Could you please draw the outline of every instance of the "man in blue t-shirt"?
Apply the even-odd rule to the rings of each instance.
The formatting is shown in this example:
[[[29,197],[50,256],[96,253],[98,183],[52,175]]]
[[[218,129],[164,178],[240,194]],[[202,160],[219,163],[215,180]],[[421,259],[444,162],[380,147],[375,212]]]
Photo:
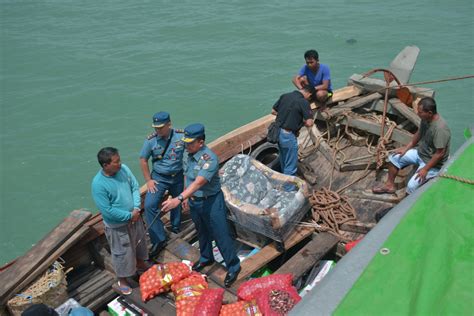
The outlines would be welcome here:
[[[316,101],[319,101],[324,108],[326,102],[328,98],[332,96],[332,89],[330,71],[329,66],[324,64],[319,64],[319,56],[317,50],[309,50],[305,52],[304,56],[306,63],[300,70],[298,74],[294,76],[292,81],[296,87],[300,90],[305,86],[309,84],[315,88],[316,92]]]

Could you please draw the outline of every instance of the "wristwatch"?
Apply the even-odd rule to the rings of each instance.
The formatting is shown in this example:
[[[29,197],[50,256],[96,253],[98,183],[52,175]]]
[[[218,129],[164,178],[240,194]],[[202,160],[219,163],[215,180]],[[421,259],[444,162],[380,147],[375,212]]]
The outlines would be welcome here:
[[[181,194],[179,195],[178,195],[177,199],[182,203],[184,199],[184,198]]]

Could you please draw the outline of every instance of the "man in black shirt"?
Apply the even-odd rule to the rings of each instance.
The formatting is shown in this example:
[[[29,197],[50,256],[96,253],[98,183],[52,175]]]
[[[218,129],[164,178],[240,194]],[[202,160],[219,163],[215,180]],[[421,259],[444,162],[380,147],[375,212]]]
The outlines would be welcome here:
[[[312,99],[315,94],[315,90],[313,86],[308,85],[301,89],[281,95],[278,101],[273,105],[272,114],[277,116],[275,121],[279,122],[280,129],[279,140],[278,144],[280,153],[280,163],[282,172],[287,175],[295,176],[297,171],[297,157],[298,151],[297,136],[302,126],[312,127],[314,121],[312,111],[308,100]],[[286,188],[291,190],[293,188]]]

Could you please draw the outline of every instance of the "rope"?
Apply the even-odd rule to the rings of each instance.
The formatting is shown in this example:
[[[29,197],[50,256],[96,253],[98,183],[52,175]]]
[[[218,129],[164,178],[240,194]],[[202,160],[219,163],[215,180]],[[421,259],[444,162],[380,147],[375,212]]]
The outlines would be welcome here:
[[[442,173],[438,176],[441,177],[446,178],[458,181],[464,183],[474,185],[474,180],[469,179],[457,176],[451,175],[444,173]]]
[[[396,85],[392,85],[381,88],[375,91],[376,92],[382,93],[384,90],[387,91],[391,89],[393,89],[412,86],[423,85],[435,83],[439,83],[443,82],[461,80],[474,78],[474,75],[466,75],[464,76],[453,77],[442,79],[434,80],[417,82],[413,83],[400,84]],[[430,89],[428,90],[432,90],[434,89]]]
[[[16,310],[27,304],[43,302],[48,305],[52,305],[60,303],[59,301],[66,293],[66,289],[65,272],[63,266],[56,260],[51,267],[41,276],[20,293],[16,293],[14,297],[8,301],[8,305],[12,308]]]
[[[329,190],[323,187],[322,189],[313,192],[309,199],[312,206],[312,215],[313,219],[310,224],[313,225],[318,232],[328,232],[343,240],[347,241],[352,240],[347,237],[340,231],[340,227],[342,224],[356,220],[356,214],[354,209],[345,196],[341,196],[337,193]]]
[[[448,78],[435,80],[418,82],[415,83],[405,84],[394,86],[395,87],[404,87],[409,86],[422,85],[436,83],[451,81],[459,80],[468,79],[474,78],[474,75],[468,75],[464,76],[461,76]],[[394,87],[390,87],[388,88],[392,88]]]

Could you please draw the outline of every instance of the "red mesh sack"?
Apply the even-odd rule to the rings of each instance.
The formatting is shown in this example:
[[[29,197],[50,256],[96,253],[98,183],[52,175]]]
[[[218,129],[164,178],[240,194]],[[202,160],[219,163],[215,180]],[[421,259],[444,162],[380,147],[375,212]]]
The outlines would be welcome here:
[[[208,284],[205,279],[202,275],[196,272],[192,272],[189,276],[182,280],[172,285],[171,288],[174,294],[175,298],[176,306],[176,310],[177,316],[192,316],[195,308],[200,298],[199,296],[208,288]]]
[[[182,300],[176,302],[176,315],[179,316],[193,316],[197,305],[199,303],[200,297],[198,296],[193,296],[195,297],[190,297],[186,299]]]
[[[240,285],[237,294],[239,300],[249,301],[255,298],[255,295],[257,291],[271,287],[279,286],[284,287],[288,287],[292,286],[292,273],[288,274],[274,274],[267,276],[250,280],[245,282]]]
[[[257,304],[259,308],[263,315],[268,316],[274,316],[287,315],[292,308],[301,300],[301,298],[296,290],[293,286],[277,286],[268,288],[261,290],[256,294],[256,298]]]
[[[220,288],[215,289],[206,289],[202,294],[198,303],[195,308],[193,316],[218,316],[221,308],[223,299],[224,289]]]
[[[260,311],[255,299],[251,301],[241,301],[234,303],[230,304],[222,305],[219,316],[261,316],[263,315]]]
[[[144,302],[161,293],[168,291],[171,285],[181,280],[189,275],[191,271],[189,266],[183,263],[177,262],[170,262],[172,263],[158,264],[154,265],[143,274],[141,275],[139,280],[142,299]]]

